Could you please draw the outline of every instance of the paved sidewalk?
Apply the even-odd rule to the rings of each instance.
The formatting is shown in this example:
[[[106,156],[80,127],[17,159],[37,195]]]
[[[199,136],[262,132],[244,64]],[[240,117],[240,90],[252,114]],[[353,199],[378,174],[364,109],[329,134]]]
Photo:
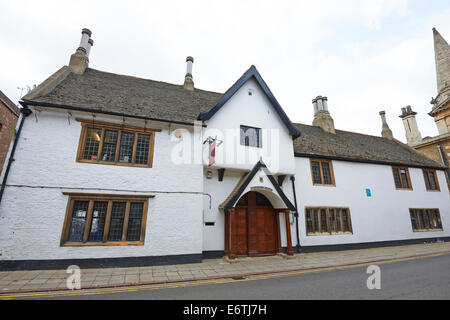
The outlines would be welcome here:
[[[81,289],[142,285],[212,279],[239,277],[251,275],[334,267],[377,262],[388,260],[439,254],[450,254],[450,242],[443,243],[425,244],[394,247],[317,253],[297,254],[293,257],[288,257],[284,255],[279,256],[255,258],[239,258],[237,263],[230,263],[223,259],[209,259],[197,264],[120,268],[86,269],[81,271]],[[67,290],[66,280],[69,275],[65,270],[37,270],[35,271],[12,271],[0,272],[0,294],[16,292]]]

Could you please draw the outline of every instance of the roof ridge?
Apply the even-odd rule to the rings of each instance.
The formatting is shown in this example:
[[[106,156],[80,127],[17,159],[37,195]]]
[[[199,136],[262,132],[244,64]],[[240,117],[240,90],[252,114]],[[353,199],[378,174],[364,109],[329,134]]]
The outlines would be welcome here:
[[[385,141],[386,140],[390,140],[383,137],[369,134],[361,133],[352,131],[337,129],[334,131],[337,131],[345,133],[349,133],[359,135],[372,137],[382,139]],[[320,127],[318,126],[311,125],[299,123],[292,123],[295,125],[301,125],[311,127],[316,127],[320,129]],[[327,133],[325,130],[324,133]],[[328,133],[331,134],[333,133]]]
[[[92,68],[87,68],[86,71],[90,70],[96,72],[112,75],[120,77],[124,77],[131,78],[139,80],[149,81],[151,82],[164,84],[181,88],[184,86],[181,84],[176,84],[163,81],[160,81],[141,77],[137,76],[121,74],[107,71],[100,70]],[[203,89],[195,88],[195,91],[199,91],[217,94],[223,95],[223,93]]]

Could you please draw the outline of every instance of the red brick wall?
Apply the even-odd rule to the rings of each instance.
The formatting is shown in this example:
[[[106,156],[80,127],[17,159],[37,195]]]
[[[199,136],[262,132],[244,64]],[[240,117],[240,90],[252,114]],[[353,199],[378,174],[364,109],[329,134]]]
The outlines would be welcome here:
[[[18,118],[13,112],[0,101],[0,127],[1,125],[0,132],[0,172],[2,170],[6,156],[8,152],[10,143],[13,136],[13,131],[16,125]]]

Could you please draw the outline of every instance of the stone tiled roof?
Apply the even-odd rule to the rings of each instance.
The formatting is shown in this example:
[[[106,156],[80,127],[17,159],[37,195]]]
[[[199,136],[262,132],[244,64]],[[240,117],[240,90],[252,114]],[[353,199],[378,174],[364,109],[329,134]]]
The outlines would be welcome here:
[[[224,94],[197,89],[190,91],[184,89],[182,85],[177,85],[156,81],[104,72],[88,68],[82,76],[69,72],[68,67],[63,67],[23,98],[23,100],[82,108],[94,111],[105,111],[177,122],[192,123],[198,118],[201,113],[211,110],[223,96]],[[375,162],[394,163],[409,165],[442,168],[441,164],[424,156],[406,145],[396,140],[392,141],[384,138],[337,130],[335,135],[325,132],[319,127],[294,123],[294,127],[300,131],[301,136],[294,140],[294,149],[296,154],[323,156]]]
[[[107,111],[159,119],[189,123],[193,123],[201,113],[213,107],[223,94],[196,89],[192,91],[185,90],[182,85],[177,85],[134,77],[104,72],[88,68],[83,75],[77,75],[69,72],[50,92],[41,95],[33,93],[24,97],[25,100],[63,105],[101,111]]]
[[[294,124],[301,133],[301,136],[294,141],[294,152],[299,155],[311,155],[356,160],[360,160],[364,162],[377,162],[391,164],[402,164],[411,166],[444,168],[443,165],[425,156],[397,140],[390,140],[385,138],[356,133],[346,131],[336,130],[336,134],[327,133],[319,127],[301,124]]]

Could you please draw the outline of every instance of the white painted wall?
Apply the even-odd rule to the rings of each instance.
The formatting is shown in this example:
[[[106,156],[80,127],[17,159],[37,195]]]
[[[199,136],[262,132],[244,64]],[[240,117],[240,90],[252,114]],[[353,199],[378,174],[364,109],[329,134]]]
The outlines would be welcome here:
[[[336,187],[313,186],[311,177],[310,160],[306,158],[296,158],[296,189],[299,214],[300,240],[302,246],[325,245],[351,243],[357,243],[426,238],[443,237],[450,237],[450,198],[444,171],[437,171],[441,192],[426,192],[422,169],[409,168],[413,191],[396,190],[395,188],[391,166],[367,164],[338,161],[333,161],[333,166],[336,183]],[[311,206],[328,206],[349,207],[354,235],[318,236],[306,236],[305,217],[305,208]],[[439,208],[444,231],[436,232],[413,232],[409,214],[409,208]],[[371,188],[372,198],[366,196],[365,188]],[[293,236],[296,228],[292,228]],[[286,189],[291,189],[288,184]]]
[[[8,180],[8,185],[21,185],[82,188],[95,188],[90,193],[101,193],[103,189],[118,189],[129,190],[171,192],[170,194],[151,192],[155,197],[150,199],[145,244],[144,246],[110,247],[60,247],[60,240],[68,198],[60,189],[38,189],[18,187],[7,187],[0,207],[0,260],[31,259],[62,259],[151,256],[202,253],[203,168],[201,164],[195,165],[175,165],[171,160],[171,151],[175,144],[171,139],[166,124],[147,123],[147,127],[164,129],[156,134],[153,168],[139,168],[79,163],[75,161],[81,130],[81,124],[73,118],[80,116],[75,114],[68,123],[67,113],[42,111],[37,113],[37,121],[33,113],[25,122]],[[121,119],[104,118],[97,116],[96,121],[122,122]],[[137,122],[126,119],[126,124],[144,126],[144,121]],[[128,194],[123,191],[119,194]]]
[[[296,158],[296,179],[295,184],[299,213],[300,245],[305,246],[313,246],[358,243],[415,239],[445,237],[450,237],[450,198],[444,172],[437,171],[441,192],[426,192],[422,169],[409,168],[413,191],[404,191],[395,189],[391,166],[366,164],[340,161],[333,161],[333,166],[336,183],[336,187],[313,186],[309,158]],[[224,213],[218,209],[219,204],[225,200],[238,182],[241,176],[239,172],[226,171],[223,182],[218,182],[217,171],[213,169],[213,176],[212,180],[205,179],[205,190],[211,194],[213,200],[211,209],[205,209],[205,221],[212,221],[217,223],[214,227],[204,227],[204,236],[203,251],[224,250]],[[353,235],[306,236],[305,215],[305,206],[348,207],[350,211],[353,231]],[[439,208],[444,231],[435,232],[413,232],[410,221],[409,208]],[[294,203],[291,180],[287,177],[284,182],[282,188],[287,197]],[[285,219],[280,215],[281,238],[282,246],[286,246]],[[290,224],[291,230],[292,246],[297,245],[295,224]],[[369,187],[372,193],[372,197],[368,198],[365,191]]]
[[[152,256],[197,253],[224,249],[224,214],[217,208],[229,195],[242,176],[244,167],[235,170],[227,169],[223,182],[219,182],[217,170],[197,165],[174,165],[171,157],[172,151],[177,142],[172,140],[167,125],[153,123],[146,126],[163,129],[156,136],[153,168],[137,168],[77,163],[75,159],[82,125],[72,117],[69,125],[66,113],[43,111],[29,117],[25,123],[8,180],[8,185],[16,185],[110,189],[123,189],[133,191],[147,191],[156,197],[150,199],[145,245],[138,247],[60,247],[60,239],[68,199],[59,188],[52,189],[7,187],[0,208],[0,260],[31,259],[65,259]],[[300,240],[302,246],[326,245],[426,238],[450,236],[450,199],[444,173],[437,171],[442,192],[426,192],[422,170],[409,168],[414,191],[400,191],[395,188],[390,166],[333,161],[336,187],[321,187],[312,185],[309,158],[295,158],[296,189],[300,218]],[[306,236],[304,210],[306,206],[341,206],[350,208],[353,235],[335,236]],[[440,232],[413,233],[409,216],[409,208],[439,208],[444,229]],[[291,182],[288,177],[281,188],[294,204]],[[285,220],[280,216],[282,246],[286,246]],[[292,148],[291,139],[286,130],[283,141],[291,145],[284,157],[289,158]],[[291,224],[292,243],[295,247],[296,241],[295,224]],[[97,121],[122,122],[116,119],[96,117]],[[204,173],[207,169],[213,171],[213,179],[206,179]],[[126,124],[143,126],[142,122],[127,120]],[[265,127],[264,123],[241,122],[244,124]],[[366,198],[365,188],[371,188],[372,198]],[[204,226],[204,222],[216,222],[214,227]],[[233,122],[237,127],[241,124],[240,120]],[[208,193],[211,197],[211,206],[209,197],[200,193]],[[103,192],[94,189],[92,193]],[[288,168],[289,164],[285,163],[284,168]]]
[[[209,136],[217,138],[224,141],[223,144],[216,149],[216,163],[212,168],[225,168],[243,170],[251,170],[261,156],[273,174],[292,174],[295,172],[294,167],[294,155],[292,139],[286,127],[256,81],[252,78],[245,83],[223,106],[210,120],[206,122],[207,128],[204,133],[204,139]],[[263,134],[262,148],[248,147],[240,145],[240,125],[255,127],[264,129]],[[204,152],[207,158],[208,151],[205,147]],[[236,136],[228,136],[227,133],[234,133]],[[252,95],[248,95],[249,90],[252,90]],[[237,161],[241,159],[246,161]]]

